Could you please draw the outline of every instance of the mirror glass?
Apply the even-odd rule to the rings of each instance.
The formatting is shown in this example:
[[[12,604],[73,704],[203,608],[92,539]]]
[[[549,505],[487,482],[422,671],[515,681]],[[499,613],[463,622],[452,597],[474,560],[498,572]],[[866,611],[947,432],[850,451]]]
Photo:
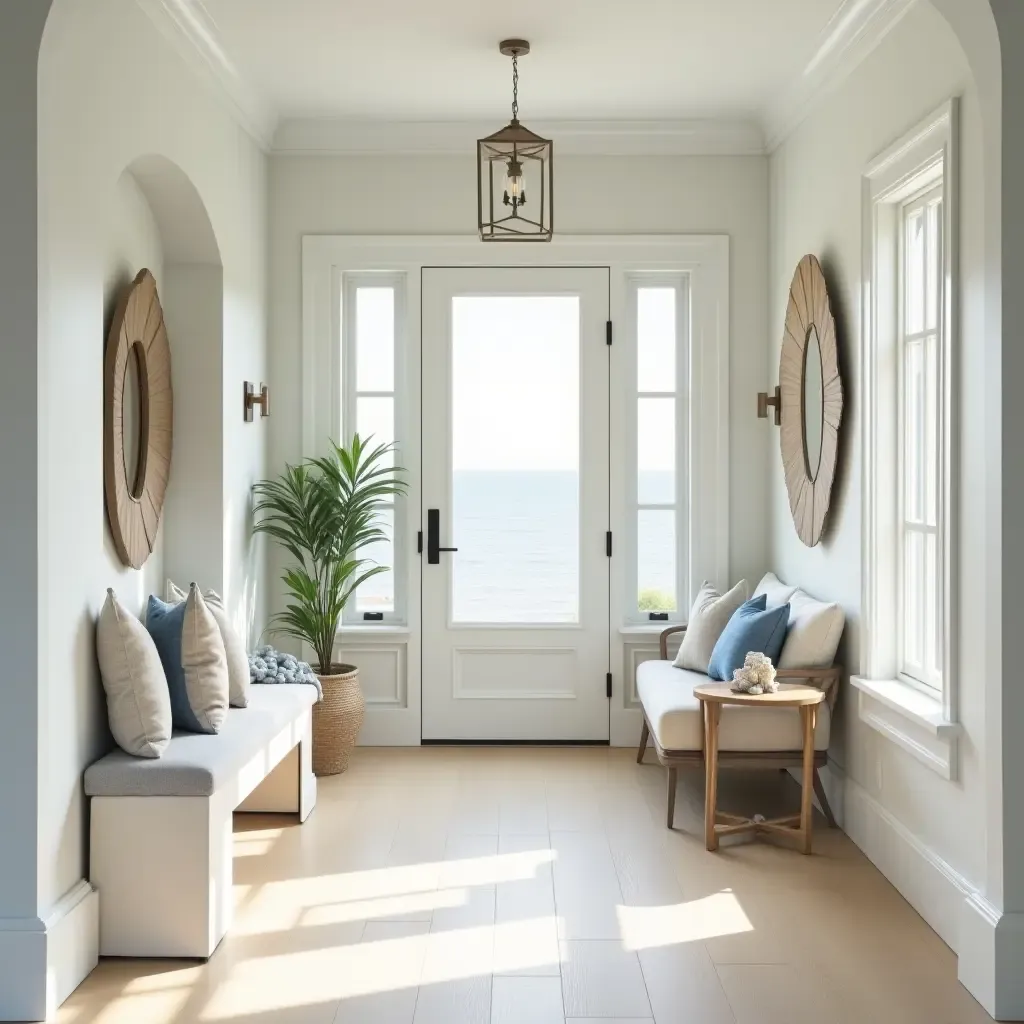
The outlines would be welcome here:
[[[803,414],[802,418],[804,449],[808,475],[812,482],[816,479],[820,463],[823,428],[823,383],[821,349],[816,327],[812,324],[808,331],[804,353],[803,384]]]
[[[144,347],[139,340],[129,347],[125,366],[122,399],[122,425],[123,447],[122,454],[126,478],[132,499],[141,500],[144,484],[145,456],[149,441],[148,401],[148,383],[144,378],[146,370]]]

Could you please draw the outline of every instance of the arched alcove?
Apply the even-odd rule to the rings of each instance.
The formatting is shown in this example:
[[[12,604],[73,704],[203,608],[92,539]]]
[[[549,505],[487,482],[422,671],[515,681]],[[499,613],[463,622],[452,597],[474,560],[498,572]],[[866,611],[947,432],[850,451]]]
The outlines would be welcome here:
[[[123,586],[128,585],[140,612],[149,593],[162,594],[166,577],[184,584],[193,580],[221,590],[224,576],[223,527],[223,274],[220,251],[213,225],[197,187],[179,165],[162,154],[147,154],[132,160],[122,173],[115,192],[121,207],[134,190],[149,212],[159,249],[159,267],[150,267],[156,277],[169,340],[174,401],[174,441],[170,477],[157,546],[138,574],[117,565]],[[132,279],[142,265],[121,269]],[[108,309],[114,297],[106,295]]]

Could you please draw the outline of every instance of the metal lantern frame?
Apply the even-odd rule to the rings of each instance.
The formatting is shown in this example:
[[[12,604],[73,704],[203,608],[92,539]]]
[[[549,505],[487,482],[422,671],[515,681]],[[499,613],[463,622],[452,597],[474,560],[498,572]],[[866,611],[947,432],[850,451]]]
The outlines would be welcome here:
[[[508,125],[477,143],[478,199],[478,227],[481,241],[550,241],[553,233],[553,143],[522,125],[518,119],[518,57],[529,53],[529,44],[524,40],[505,40],[500,45],[500,51],[513,59],[513,94],[512,119]],[[495,166],[503,178],[510,163],[539,167],[540,196],[530,202],[529,209],[538,208],[536,219],[523,213],[529,197],[519,200],[506,194],[504,204],[496,209],[495,196]],[[506,206],[511,211],[501,215]]]

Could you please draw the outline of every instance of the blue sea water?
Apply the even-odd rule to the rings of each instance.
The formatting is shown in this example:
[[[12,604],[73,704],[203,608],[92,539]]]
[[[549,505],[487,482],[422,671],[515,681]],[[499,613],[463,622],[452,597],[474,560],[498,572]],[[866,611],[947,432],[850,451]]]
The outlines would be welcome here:
[[[459,471],[454,474],[452,543],[459,548],[453,562],[453,619],[458,622],[534,622],[569,623],[579,620],[579,478],[575,472],[523,472]],[[675,591],[674,542],[670,513],[641,513],[637,563],[642,588],[654,588],[670,593]],[[644,474],[640,491],[663,494],[671,489],[670,474]],[[604,535],[589,540],[603,551]]]

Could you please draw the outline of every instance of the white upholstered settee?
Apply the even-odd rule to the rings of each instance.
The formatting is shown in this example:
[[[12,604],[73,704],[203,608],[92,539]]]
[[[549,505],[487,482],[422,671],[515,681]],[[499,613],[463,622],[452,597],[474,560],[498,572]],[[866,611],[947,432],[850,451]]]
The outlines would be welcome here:
[[[815,736],[815,791],[830,825],[835,824],[820,778],[820,769],[827,764],[831,722],[842,671],[833,661],[846,618],[838,605],[815,600],[801,590],[785,585],[769,572],[754,591],[754,596],[766,594],[768,607],[790,603],[789,627],[777,667],[778,680],[805,683],[825,689],[827,696],[817,717]],[[704,727],[701,703],[692,695],[695,687],[708,682],[707,674],[675,666],[668,654],[669,637],[687,629],[679,624],[663,631],[660,638],[660,659],[643,662],[637,668],[636,685],[644,716],[637,761],[642,763],[649,739],[668,774],[667,827],[673,828],[677,768],[704,766]],[[796,708],[723,707],[719,727],[719,766],[778,769],[802,766],[802,739],[800,717]]]

